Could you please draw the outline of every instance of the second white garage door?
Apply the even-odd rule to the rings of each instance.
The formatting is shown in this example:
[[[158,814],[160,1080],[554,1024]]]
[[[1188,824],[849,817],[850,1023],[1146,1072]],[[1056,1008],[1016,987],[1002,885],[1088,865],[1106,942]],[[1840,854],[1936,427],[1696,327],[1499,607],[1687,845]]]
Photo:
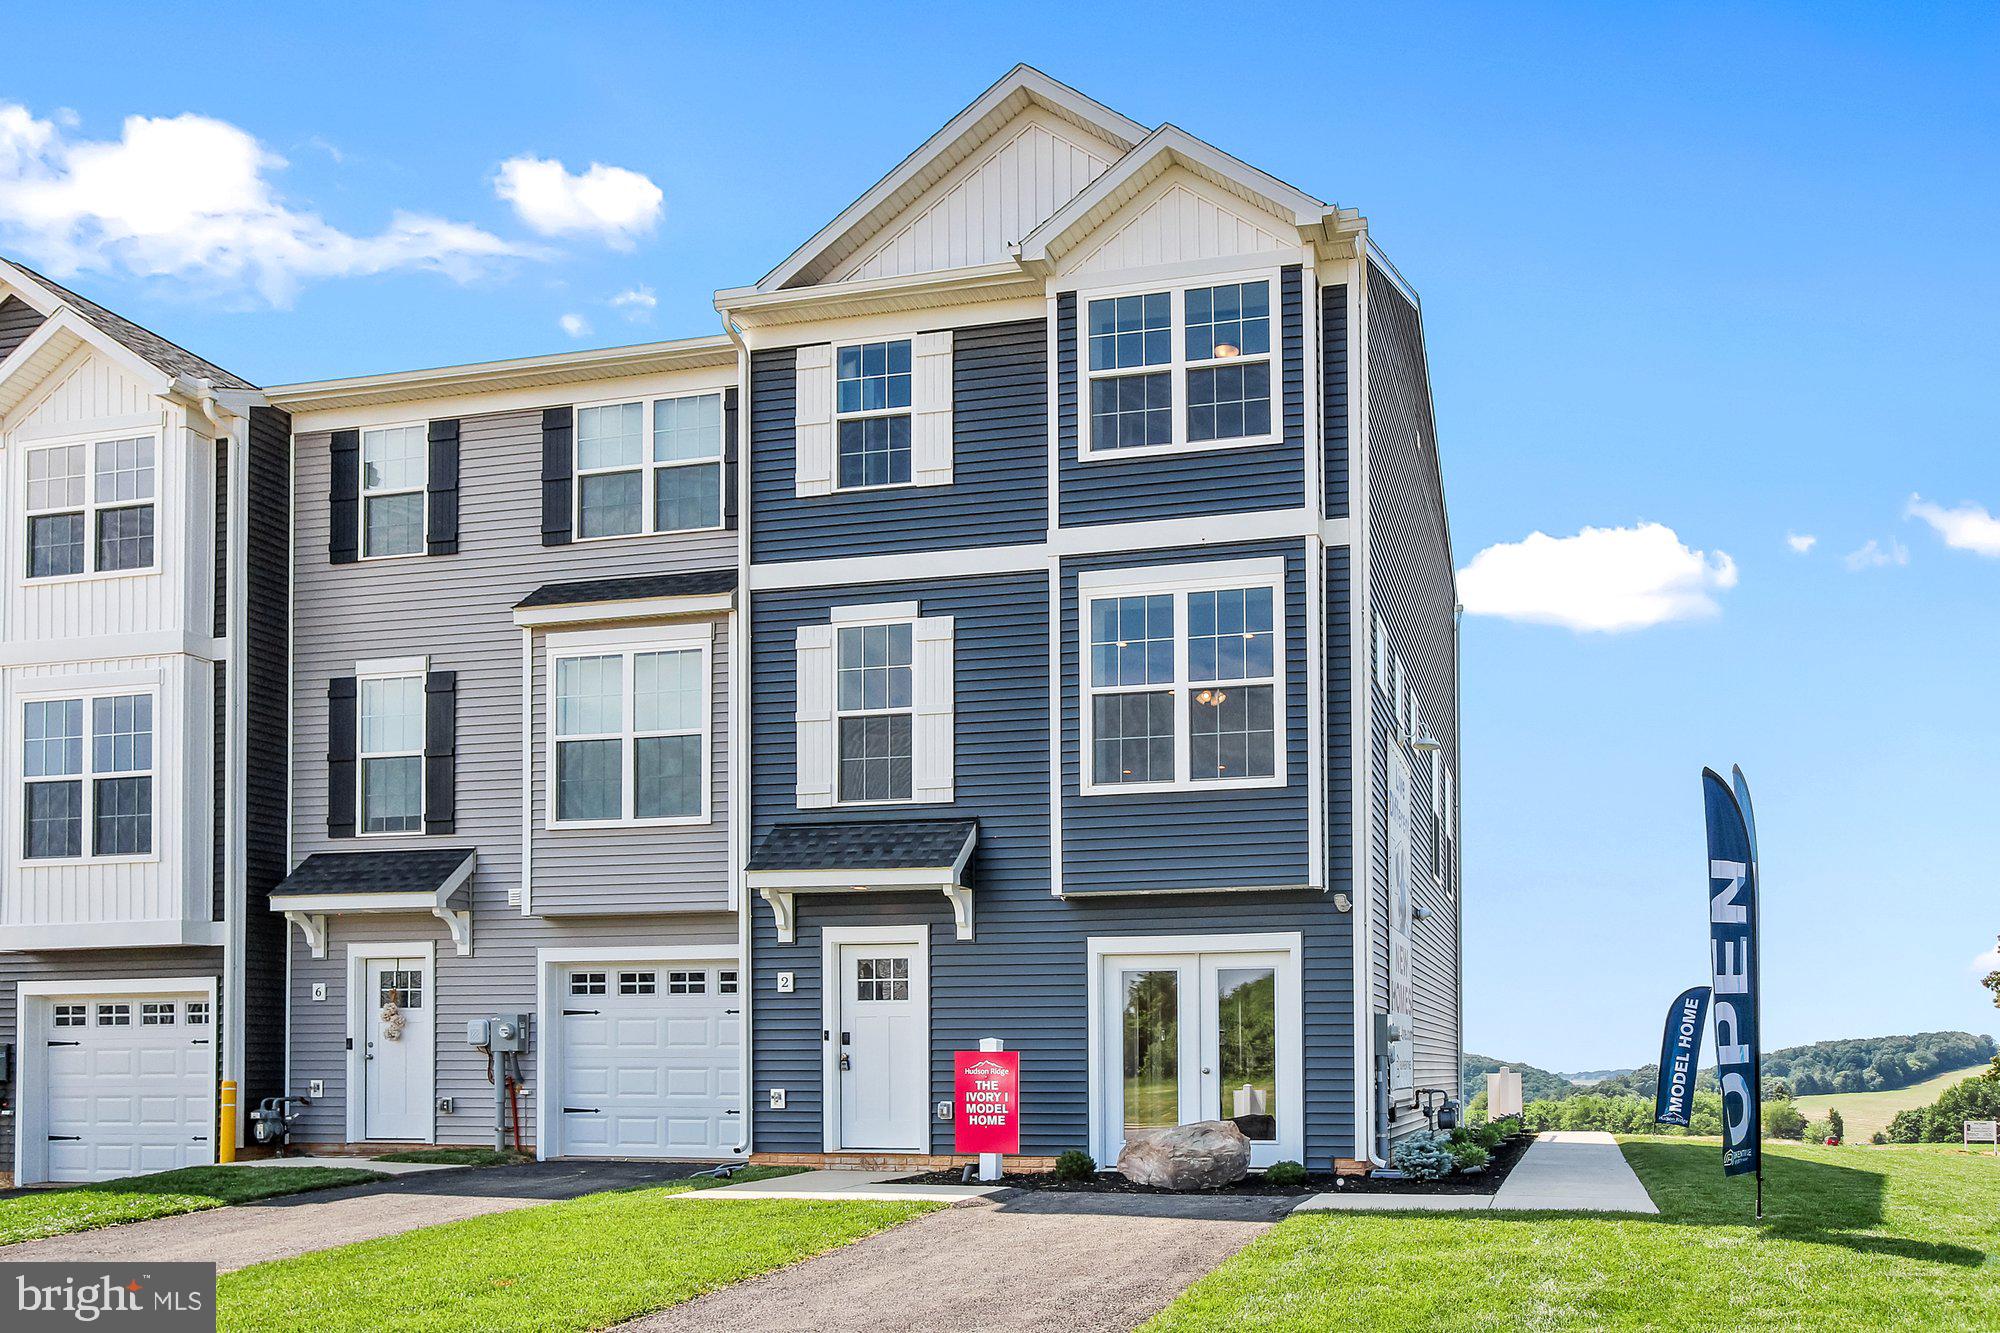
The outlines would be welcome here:
[[[734,964],[631,964],[577,965],[563,974],[560,1102],[562,1153],[572,1156],[710,1158],[727,1157],[738,1141],[741,1109],[741,1013],[738,974]]]

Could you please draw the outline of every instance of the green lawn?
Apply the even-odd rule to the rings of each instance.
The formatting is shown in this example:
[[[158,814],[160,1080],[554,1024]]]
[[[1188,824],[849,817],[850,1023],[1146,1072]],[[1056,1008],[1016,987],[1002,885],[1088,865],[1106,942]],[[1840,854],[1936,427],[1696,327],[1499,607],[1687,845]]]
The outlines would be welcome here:
[[[1944,1092],[1964,1079],[1988,1072],[1991,1066],[1983,1062],[1965,1069],[1952,1071],[1919,1084],[1890,1091],[1804,1096],[1796,1099],[1796,1106],[1808,1120],[1824,1118],[1828,1108],[1839,1109],[1848,1142],[1866,1144],[1874,1132],[1886,1129],[1890,1120],[1898,1111],[1929,1106]]]
[[[351,1330],[533,1329],[540,1332],[602,1328],[805,1259],[941,1207],[919,1202],[749,1200],[706,1203],[674,1200],[675,1193],[720,1183],[706,1180],[601,1194],[458,1222],[248,1268],[220,1279],[219,1316],[222,1330],[312,1329],[317,1333]],[[739,1182],[781,1172],[738,1171]]]
[[[300,1192],[380,1180],[381,1173],[359,1169],[306,1167],[255,1167],[238,1165],[191,1168],[71,1187],[35,1191],[0,1200],[0,1245],[147,1219],[170,1216]]]
[[[1562,1329],[1660,1327],[1826,1329],[2000,1328],[2000,1161],[1969,1155],[1784,1146],[1767,1150],[1767,1220],[1754,1224],[1748,1178],[1722,1179],[1715,1140],[1627,1140],[1622,1148],[1663,1211],[1658,1218],[1616,1220],[1567,1214],[1307,1214],[1288,1219],[1193,1287],[1147,1327],[1153,1330],[1353,1328],[1383,1329]]]

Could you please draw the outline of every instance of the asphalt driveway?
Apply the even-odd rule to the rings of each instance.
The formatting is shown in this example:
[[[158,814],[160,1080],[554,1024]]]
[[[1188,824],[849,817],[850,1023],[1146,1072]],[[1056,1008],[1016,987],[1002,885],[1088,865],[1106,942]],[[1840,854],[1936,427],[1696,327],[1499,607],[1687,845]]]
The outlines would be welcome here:
[[[944,1209],[814,1259],[621,1326],[628,1333],[664,1333],[767,1328],[910,1333],[1063,1329],[1067,1333],[1132,1329],[1291,1210],[1297,1198],[1162,1196],[1014,1191]],[[684,1208],[722,1208],[746,1206],[718,1199],[683,1199]]]
[[[303,1194],[25,1242],[0,1248],[0,1263],[39,1261],[214,1261],[224,1271],[486,1214],[502,1212],[604,1191],[653,1185],[688,1176],[707,1168],[700,1163],[548,1161],[498,1167],[446,1170],[392,1178],[376,1183]]]

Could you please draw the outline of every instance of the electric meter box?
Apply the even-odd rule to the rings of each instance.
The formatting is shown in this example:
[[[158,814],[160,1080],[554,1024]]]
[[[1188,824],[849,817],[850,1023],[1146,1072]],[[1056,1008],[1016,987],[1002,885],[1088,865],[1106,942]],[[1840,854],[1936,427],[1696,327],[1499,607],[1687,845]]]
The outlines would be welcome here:
[[[528,1019],[525,1014],[496,1015],[489,1020],[490,1034],[489,1049],[495,1052],[521,1052],[526,1050]]]

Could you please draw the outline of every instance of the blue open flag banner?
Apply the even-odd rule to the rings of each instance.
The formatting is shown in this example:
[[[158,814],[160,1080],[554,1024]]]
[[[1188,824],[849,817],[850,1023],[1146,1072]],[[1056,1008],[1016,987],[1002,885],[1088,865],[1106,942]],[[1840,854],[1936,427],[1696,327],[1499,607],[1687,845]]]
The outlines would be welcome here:
[[[1656,1115],[1656,1123],[1685,1127],[1690,1125],[1693,1093],[1706,1026],[1711,987],[1695,986],[1683,991],[1674,1002],[1667,1015],[1659,1064]]]
[[[1731,783],[1706,768],[1703,775],[1709,866],[1709,918],[1713,971],[1713,999],[1717,1061],[1723,1101],[1723,1165],[1727,1176],[1761,1171],[1761,1106],[1759,1034],[1757,1028],[1757,887],[1752,840],[1745,814]]]

